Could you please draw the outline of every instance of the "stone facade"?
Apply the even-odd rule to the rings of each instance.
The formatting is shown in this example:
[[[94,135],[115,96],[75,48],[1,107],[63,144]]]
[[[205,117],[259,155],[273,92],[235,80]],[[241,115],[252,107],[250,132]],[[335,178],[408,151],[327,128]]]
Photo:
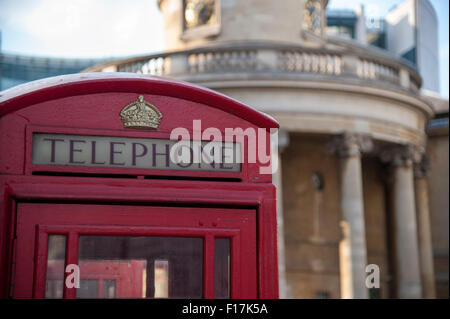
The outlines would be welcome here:
[[[448,125],[446,129],[435,132],[430,132],[427,148],[427,153],[430,159],[430,170],[428,176],[428,186],[430,215],[432,231],[432,242],[434,261],[434,268],[436,284],[436,296],[439,298],[449,298],[449,236],[448,232],[449,218],[449,170],[449,148]]]
[[[297,298],[315,298],[317,294],[326,293],[331,298],[340,298],[339,271],[339,242],[341,238],[341,232],[339,226],[340,215],[339,196],[339,190],[338,160],[327,152],[325,145],[327,141],[325,137],[307,136],[299,134],[291,134],[290,143],[283,154],[282,162],[283,172],[283,215],[284,225],[286,269],[287,282],[290,287],[291,296]],[[312,180],[314,174],[320,174],[323,180],[324,186],[321,190],[314,187]]]

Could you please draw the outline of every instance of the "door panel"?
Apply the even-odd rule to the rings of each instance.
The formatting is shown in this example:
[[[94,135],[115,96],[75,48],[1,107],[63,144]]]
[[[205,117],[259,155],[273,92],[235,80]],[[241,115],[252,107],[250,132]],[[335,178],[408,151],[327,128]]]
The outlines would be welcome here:
[[[14,298],[74,298],[78,297],[101,298],[253,298],[257,298],[256,235],[256,210],[244,209],[129,206],[114,205],[19,203],[17,210],[17,242]],[[63,283],[68,274],[63,271],[68,264],[78,264],[80,272],[80,289],[69,288]]]

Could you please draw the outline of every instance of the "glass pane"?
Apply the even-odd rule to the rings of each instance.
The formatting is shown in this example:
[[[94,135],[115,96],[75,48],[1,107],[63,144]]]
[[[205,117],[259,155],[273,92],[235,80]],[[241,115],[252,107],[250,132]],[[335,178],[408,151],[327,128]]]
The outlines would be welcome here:
[[[203,238],[163,237],[121,236],[79,236],[80,289],[77,289],[77,298],[128,298],[202,298],[203,292]],[[97,286],[88,283],[84,284],[84,279],[94,279],[98,280]]]
[[[215,238],[215,259],[214,263],[215,269],[215,299],[225,299],[230,298],[230,238]]]
[[[97,298],[99,297],[98,290],[99,280],[93,279],[80,279],[80,286],[81,287],[76,290],[76,296],[79,298]]]
[[[104,280],[103,283],[103,297],[106,298],[115,298],[116,294],[116,280]]]
[[[46,283],[45,298],[63,298],[64,284],[64,278],[66,243],[66,235],[49,235],[48,238],[47,268],[46,275]]]
[[[155,290],[154,297],[157,298],[168,298],[168,293],[169,271],[169,264],[168,260],[155,260],[154,265],[154,284]]]

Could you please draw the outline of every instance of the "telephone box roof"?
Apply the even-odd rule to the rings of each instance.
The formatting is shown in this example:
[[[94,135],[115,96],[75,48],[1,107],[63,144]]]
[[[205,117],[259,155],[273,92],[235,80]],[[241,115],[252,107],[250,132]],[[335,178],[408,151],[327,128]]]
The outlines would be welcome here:
[[[188,83],[165,78],[129,73],[113,72],[115,73],[84,73],[58,76],[26,83],[0,92],[0,116],[19,110],[28,106],[47,101],[72,96],[113,92],[134,92],[140,94],[152,94],[179,98],[205,104],[232,114],[260,127],[268,129],[273,128],[278,128],[279,124],[272,117],[254,109],[222,94],[209,89]]]

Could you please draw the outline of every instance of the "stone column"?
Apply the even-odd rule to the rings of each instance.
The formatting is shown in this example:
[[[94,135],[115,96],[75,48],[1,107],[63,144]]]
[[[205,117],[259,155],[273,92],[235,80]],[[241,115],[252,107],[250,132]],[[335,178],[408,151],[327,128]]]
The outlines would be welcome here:
[[[428,192],[428,188],[426,176],[429,170],[429,160],[424,154],[421,161],[414,166],[415,187],[418,235],[419,252],[421,275],[423,293],[423,297],[429,299],[436,298],[434,270],[430,218]]]
[[[349,133],[345,133],[334,138],[328,146],[330,152],[337,154],[340,158],[340,177],[341,207],[342,217],[341,224],[343,237],[340,246],[341,298],[368,298],[368,291],[365,284],[366,275],[365,268],[367,264],[367,252],[365,232],[365,227],[361,161],[361,153],[370,151],[372,147],[372,141],[369,137],[358,134]]]
[[[279,128],[277,143],[272,143],[272,152],[276,157],[278,166],[276,171],[272,174],[272,181],[277,190],[276,196],[277,204],[277,218],[278,262],[279,288],[279,298],[282,299],[290,298],[290,291],[286,281],[285,258],[284,232],[283,211],[282,181],[281,160],[281,154],[288,145],[289,143],[289,133]]]
[[[410,145],[400,145],[384,150],[381,154],[381,160],[386,163],[390,164],[392,172],[392,213],[392,222],[393,260],[395,293],[397,298],[421,298],[422,294],[417,227],[414,185],[413,164],[419,162],[421,155],[421,150],[414,146]]]

